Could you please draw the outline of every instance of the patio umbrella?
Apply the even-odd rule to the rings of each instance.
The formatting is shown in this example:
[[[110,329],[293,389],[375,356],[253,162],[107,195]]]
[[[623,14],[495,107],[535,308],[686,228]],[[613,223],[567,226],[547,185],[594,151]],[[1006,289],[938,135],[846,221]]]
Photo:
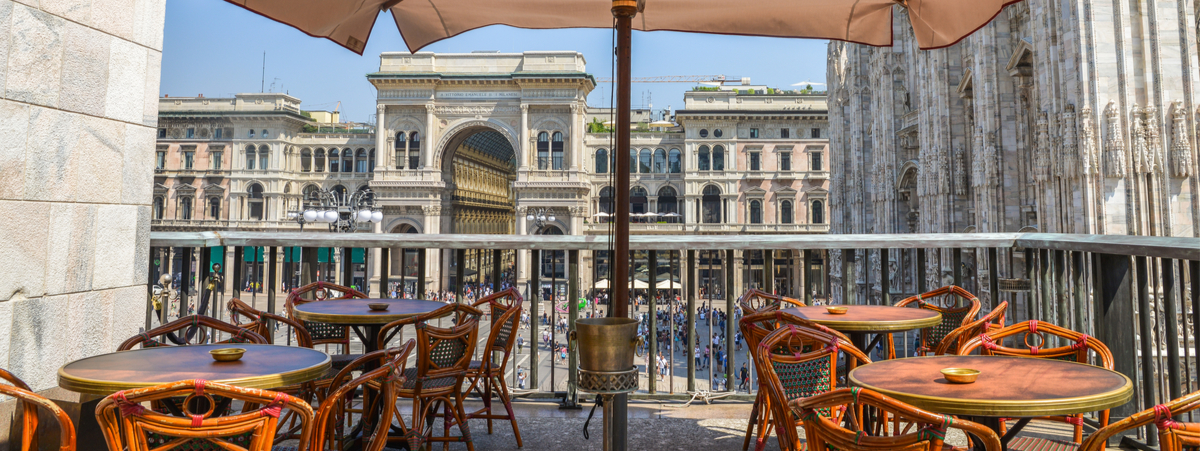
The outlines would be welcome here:
[[[608,289],[610,284],[608,279],[602,279],[595,283],[595,288],[598,289]]]
[[[610,214],[603,212],[599,212],[593,215],[595,217],[607,217],[611,216]]]
[[[649,127],[666,128],[677,126],[675,124],[669,121],[654,121],[649,124]]]
[[[892,45],[892,11],[895,4],[905,5],[920,48],[929,49],[952,45],[990,21],[1012,0],[766,0],[740,1],[717,0],[644,0],[632,28],[643,31],[665,30],[721,34],[832,39],[881,46]],[[604,0],[425,0],[421,1],[381,0],[225,0],[296,28],[314,37],[325,37],[361,55],[377,17],[381,11],[390,10],[395,22],[410,50],[414,52],[432,43],[484,26],[501,25],[532,29],[588,28],[611,28],[613,24],[612,8],[619,2],[634,8],[638,2],[631,0],[608,1]],[[764,14],[752,14],[747,11],[760,11]]]
[[[671,280],[664,280],[656,283],[656,288],[661,289],[680,289],[682,286],[678,283]]]
[[[649,284],[647,282],[640,280],[635,279],[632,284],[630,288],[637,289],[647,289],[649,288]]]

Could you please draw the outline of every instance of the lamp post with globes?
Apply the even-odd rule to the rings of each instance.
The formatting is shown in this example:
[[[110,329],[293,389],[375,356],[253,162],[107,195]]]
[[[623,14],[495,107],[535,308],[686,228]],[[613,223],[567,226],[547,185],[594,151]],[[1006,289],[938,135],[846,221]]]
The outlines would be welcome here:
[[[331,232],[341,232],[348,233],[355,232],[361,225],[381,223],[383,216],[382,212],[375,204],[374,195],[370,188],[357,191],[350,196],[328,189],[315,191],[305,199],[305,204],[302,211],[289,211],[286,217],[299,223],[302,231],[305,224],[310,223],[323,223],[327,224]]]
[[[553,209],[541,207],[538,208],[530,209],[526,217],[527,220],[532,222],[533,227],[535,231],[543,229],[548,223],[552,223],[556,220]]]

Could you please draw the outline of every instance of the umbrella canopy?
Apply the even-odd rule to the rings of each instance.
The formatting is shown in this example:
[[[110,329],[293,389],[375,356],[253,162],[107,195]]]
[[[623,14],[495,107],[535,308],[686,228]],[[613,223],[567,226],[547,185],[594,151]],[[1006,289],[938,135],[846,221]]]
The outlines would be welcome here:
[[[683,287],[680,284],[671,280],[664,280],[656,283],[656,288],[661,289],[679,289]]]
[[[599,217],[607,217],[611,216],[610,214],[603,212],[599,212],[595,214],[592,216]]]
[[[669,121],[654,121],[649,124],[650,127],[654,127],[667,128],[676,126],[675,124]]]
[[[716,0],[646,0],[643,9],[632,22],[633,29],[645,31],[663,30],[720,34],[831,39],[880,46],[891,46],[893,5],[905,5],[920,48],[929,49],[952,45],[989,22],[1012,0],[764,0],[742,1]],[[416,51],[432,43],[484,26],[503,25],[530,29],[609,28],[613,26],[612,2],[608,0],[433,0],[415,1],[387,0],[225,0],[294,27],[314,37],[325,37],[361,55],[379,12],[389,9],[410,51]],[[750,14],[746,11],[765,11],[769,14]]]
[[[596,289],[607,289],[610,287],[610,283],[608,279],[602,279],[598,281],[594,285]]]
[[[632,282],[631,288],[636,289],[648,289],[650,285],[646,282],[641,280],[634,279],[633,284]]]

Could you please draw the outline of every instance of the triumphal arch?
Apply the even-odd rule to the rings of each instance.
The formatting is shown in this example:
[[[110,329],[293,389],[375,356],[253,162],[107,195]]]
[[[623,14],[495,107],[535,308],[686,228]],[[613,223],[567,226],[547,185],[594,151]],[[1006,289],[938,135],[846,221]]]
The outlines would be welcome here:
[[[595,79],[585,72],[585,59],[579,52],[552,52],[442,54],[428,53],[382,53],[379,71],[366,76],[377,89],[377,118],[376,149],[386,149],[370,184],[385,214],[379,233],[582,234],[591,187],[582,164],[586,97],[595,86]],[[450,257],[430,256],[426,266],[431,271],[449,271]],[[527,214],[545,211],[547,220],[526,221]]]

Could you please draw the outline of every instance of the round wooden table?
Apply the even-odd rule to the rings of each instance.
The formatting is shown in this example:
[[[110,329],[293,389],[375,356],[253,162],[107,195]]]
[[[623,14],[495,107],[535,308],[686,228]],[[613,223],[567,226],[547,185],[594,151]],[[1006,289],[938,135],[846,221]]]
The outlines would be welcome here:
[[[849,335],[855,346],[865,353],[869,353],[875,342],[868,344],[867,334],[882,334],[926,328],[940,324],[942,320],[941,314],[935,311],[924,309],[874,305],[845,305],[848,311],[844,314],[830,314],[825,306],[813,306],[784,309],[783,311]]]
[[[321,351],[305,348],[250,344],[216,344],[212,345],[168,346],[123,351],[84,358],[65,365],[58,370],[58,385],[65,389],[80,393],[105,396],[118,391],[156,385],[190,379],[201,379],[248,388],[269,389],[297,384],[316,379],[326,373],[331,365],[331,358]],[[240,360],[233,362],[216,362],[208,352],[214,349],[231,347],[244,348],[246,353]]]
[[[1133,384],[1125,375],[1101,367],[1052,359],[993,356],[929,356],[881,361],[858,367],[849,373],[849,384],[873,390],[920,408],[938,413],[973,417],[999,433],[1000,418],[1021,418],[1002,438],[1004,446],[1033,416],[1068,415],[1104,410],[1123,405],[1132,398]],[[940,372],[943,368],[967,368],[982,371],[977,381],[971,384],[950,384]]]
[[[377,337],[382,326],[394,321],[431,312],[446,305],[442,302],[413,299],[386,299],[352,299],[330,300],[307,303],[293,307],[293,315],[300,320],[350,326],[363,343],[367,354],[378,349]],[[387,310],[371,310],[367,305],[373,303],[385,303],[389,305]]]

